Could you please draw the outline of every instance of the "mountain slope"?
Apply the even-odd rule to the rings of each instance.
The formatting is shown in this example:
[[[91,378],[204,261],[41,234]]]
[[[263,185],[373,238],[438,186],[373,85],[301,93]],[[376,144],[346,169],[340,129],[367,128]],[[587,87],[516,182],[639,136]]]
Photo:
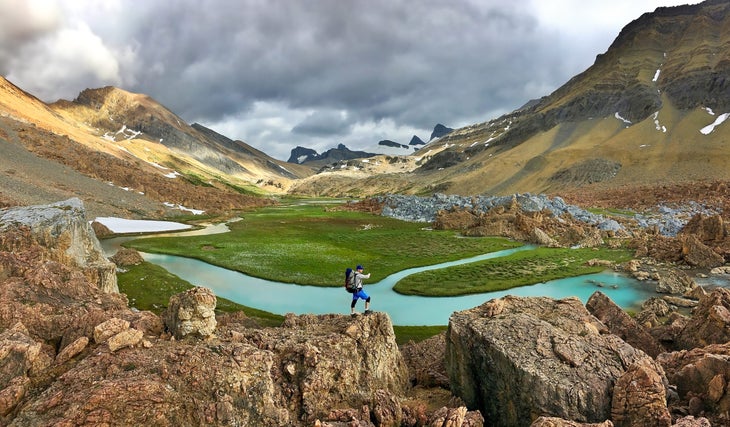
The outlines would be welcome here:
[[[730,112],[730,2],[710,1],[699,5],[657,9],[654,13],[644,15],[624,28],[606,53],[599,56],[593,66],[535,104],[491,122],[458,130],[425,148],[430,149],[456,144],[433,157],[431,169],[446,159],[458,157],[458,173],[444,173],[441,179],[470,192],[552,191],[598,182],[610,186],[704,179],[728,179],[730,171],[721,160],[730,154],[726,141],[730,135],[730,128],[720,125],[707,135],[699,131],[715,120],[717,114]],[[613,172],[589,177],[579,171],[592,163],[619,165]]]
[[[730,123],[716,125],[709,134],[700,131],[730,110],[730,2],[714,0],[696,5],[657,9],[628,24],[604,54],[598,56],[590,68],[571,79],[553,93],[499,118],[454,130],[433,140],[414,154],[418,167],[410,173],[367,178],[361,181],[343,180],[336,191],[342,194],[361,188],[375,194],[396,189],[402,192],[427,194],[434,191],[461,194],[509,194],[517,192],[566,192],[582,188],[608,189],[628,186],[703,180],[730,180],[730,171],[726,159],[730,158]],[[299,186],[296,191],[307,192],[306,187]]]
[[[169,110],[146,95],[130,93],[114,87],[107,87],[99,89],[86,89],[73,101],[59,101],[51,105],[54,110],[67,119],[92,126],[100,136],[114,142],[120,142],[143,139],[152,142],[157,142],[178,155],[192,158],[194,164],[212,174],[222,174],[253,182],[260,180],[289,180],[308,175],[310,171],[300,168],[287,169],[278,161],[240,141],[234,141],[200,125],[189,125]]]
[[[123,143],[100,137],[98,130],[52,108],[0,77],[0,151],[2,155],[0,174],[0,205],[7,205],[54,202],[75,196],[83,199],[91,215],[117,215],[131,217],[158,217],[181,212],[180,208],[213,211],[236,209],[271,203],[267,198],[252,195],[253,185],[227,177],[220,179],[205,178],[206,169],[201,167],[192,158],[174,152],[159,143],[140,139],[125,139]],[[181,168],[170,169],[173,163]]]

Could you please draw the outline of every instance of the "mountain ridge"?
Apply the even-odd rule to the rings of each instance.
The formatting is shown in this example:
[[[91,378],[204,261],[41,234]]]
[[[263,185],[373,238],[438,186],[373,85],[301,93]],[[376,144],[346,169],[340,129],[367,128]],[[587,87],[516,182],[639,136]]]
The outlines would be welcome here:
[[[383,193],[426,194],[437,192],[468,195],[485,194],[503,195],[516,193],[581,194],[642,186],[681,185],[695,181],[729,181],[730,171],[726,163],[729,152],[730,127],[721,120],[730,109],[730,2],[713,0],[696,5],[656,9],[627,24],[606,51],[598,56],[592,65],[549,94],[495,119],[454,129],[438,124],[426,145],[404,145],[406,154],[370,156],[370,150],[359,153],[328,152],[331,158],[304,165],[278,161],[242,141],[233,140],[199,124],[190,125],[150,97],[111,87],[83,90],[74,101],[60,101],[47,105],[3,79],[0,83],[0,107],[6,120],[18,122],[12,126],[29,149],[41,145],[40,131],[62,136],[89,149],[135,165],[136,174],[155,174],[163,177],[177,173],[195,185],[255,193],[262,197],[281,194],[364,197]],[[133,180],[96,170],[91,176],[121,184]],[[62,159],[63,152],[46,150],[44,156],[73,168],[73,159]],[[153,194],[160,191],[135,187],[135,191]],[[188,196],[178,198],[181,205],[192,198]],[[90,166],[81,161],[89,175]]]

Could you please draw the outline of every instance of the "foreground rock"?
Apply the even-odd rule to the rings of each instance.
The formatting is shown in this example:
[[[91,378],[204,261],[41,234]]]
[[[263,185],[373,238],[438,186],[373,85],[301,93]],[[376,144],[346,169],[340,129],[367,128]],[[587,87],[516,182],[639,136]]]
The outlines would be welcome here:
[[[164,319],[167,329],[175,338],[180,339],[190,335],[201,337],[207,337],[213,334],[217,325],[215,317],[216,298],[211,289],[201,287],[197,287],[177,295],[171,296],[168,307],[164,315]]]
[[[410,386],[407,368],[397,346],[389,317],[382,312],[353,319],[348,316],[289,316],[280,328],[260,329],[242,314],[225,316],[225,324],[219,324],[214,313],[215,297],[208,289],[196,288],[172,298],[166,321],[153,313],[128,309],[126,296],[115,292],[114,265],[104,260],[98,242],[85,219],[81,203],[74,200],[56,205],[0,210],[0,413],[0,425],[26,426],[47,425],[273,425],[309,426],[318,423],[352,423],[387,426],[416,425],[417,420],[462,420],[463,425],[481,426],[481,417],[458,403],[435,412],[425,410],[423,404],[406,401],[405,396]]]
[[[654,358],[665,350],[655,338],[624,311],[604,294],[600,292],[595,292],[586,303],[586,307],[589,311],[592,314],[606,325],[610,331],[634,347],[643,351]]]
[[[694,309],[692,318],[688,320],[676,339],[676,349],[689,349],[705,346],[709,344],[722,344],[730,341],[730,290],[723,288],[716,288],[706,295],[700,298],[698,306]]]
[[[115,269],[115,265],[104,257],[100,244],[86,218],[83,203],[77,197],[63,202],[47,205],[14,208],[0,211],[0,232],[24,230],[34,242],[48,249],[46,253],[48,260],[78,268],[91,282],[98,283],[100,291],[111,293],[118,293]]]
[[[611,418],[614,390],[614,385],[634,363],[652,367],[662,377],[662,368],[643,352],[635,349],[616,336],[608,333],[606,327],[588,312],[577,298],[569,298],[557,301],[547,298],[520,298],[510,296],[490,301],[474,309],[453,313],[446,336],[446,366],[454,393],[463,399],[469,407],[480,408],[488,425],[511,426],[527,426],[539,416],[555,417],[586,423],[601,423]],[[656,421],[648,418],[643,425]]]

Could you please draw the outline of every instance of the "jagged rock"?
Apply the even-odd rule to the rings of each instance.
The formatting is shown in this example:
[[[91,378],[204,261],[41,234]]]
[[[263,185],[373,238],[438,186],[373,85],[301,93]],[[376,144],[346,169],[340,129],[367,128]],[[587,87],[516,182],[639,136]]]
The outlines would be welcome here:
[[[643,351],[653,357],[665,351],[661,344],[630,316],[604,294],[596,290],[591,296],[585,305],[588,311],[606,325],[611,333],[615,334],[634,347]]]
[[[94,327],[94,341],[100,344],[106,342],[109,338],[126,330],[130,327],[130,322],[122,319],[112,318]]]
[[[136,345],[141,341],[143,336],[143,332],[132,328],[130,328],[119,333],[111,337],[107,341],[108,347],[111,352],[115,352],[119,349]]]
[[[614,390],[612,405],[612,420],[617,427],[669,427],[671,423],[671,418],[666,401],[666,390],[664,373],[661,367],[657,363],[645,359],[630,366],[627,370],[617,381]]]
[[[660,298],[655,297],[651,297],[643,302],[641,307],[642,311],[650,311],[659,317],[663,317],[668,315],[671,310],[668,303],[664,300]]]
[[[559,243],[554,239],[552,239],[549,235],[539,228],[534,228],[530,235],[530,242],[535,243],[539,245],[550,247],[560,247]]]
[[[85,217],[83,202],[76,197],[68,200],[48,205],[10,208],[0,211],[0,232],[27,226],[33,239],[50,250],[51,260],[68,265],[73,265],[81,269],[92,282],[97,283],[103,292],[118,293],[115,269],[115,265],[105,258],[99,242]]]
[[[593,248],[598,247],[604,244],[604,241],[600,231],[598,228],[591,228],[587,230],[585,236],[577,244],[578,246],[586,248]]]
[[[624,268],[625,271],[633,273],[633,272],[637,272],[641,266],[641,262],[639,260],[633,259],[625,263]]]
[[[557,301],[549,298],[521,298],[509,296],[500,299],[504,302],[498,315],[488,316],[494,312],[488,303],[473,309],[454,313],[451,317],[447,332],[446,366],[453,392],[464,400],[469,407],[479,408],[489,425],[512,426],[529,425],[539,414],[583,422],[603,422],[610,416],[613,385],[629,366],[649,357],[612,334],[606,334],[606,327],[588,312],[578,298],[569,298]]]
[[[55,359],[55,364],[62,364],[74,357],[83,351],[89,344],[89,340],[87,336],[82,336],[77,339],[69,345],[63,348],[58,354]]]
[[[414,385],[426,387],[436,387],[449,388],[449,381],[444,363],[445,345],[445,333],[441,333],[417,343],[410,343],[402,346],[401,350],[405,362],[409,368],[411,383]]]
[[[433,415],[429,419],[427,426],[434,427],[481,427],[484,423],[484,419],[478,411],[469,411],[464,405],[456,408],[451,408],[443,407],[435,411]]]
[[[724,240],[727,235],[727,230],[721,215],[703,215],[701,212],[692,217],[682,229],[680,234],[685,235],[692,235],[701,242],[718,242]]]
[[[191,335],[202,337],[206,337],[211,335],[215,332],[216,324],[215,313],[216,301],[216,297],[210,289],[201,287],[196,287],[180,294],[174,295],[170,298],[169,304],[164,316],[167,329],[178,339]]]
[[[120,267],[138,265],[145,261],[137,250],[130,248],[120,248],[109,260],[113,262],[118,266],[122,266]]]
[[[41,344],[37,342],[28,336],[28,331],[22,324],[18,323],[11,328],[0,333],[0,388],[6,387],[13,378],[26,376],[36,362],[41,351]]]
[[[544,417],[540,417],[531,424],[530,427],[614,427],[614,424],[609,420],[599,423],[581,423],[573,421],[565,420],[560,418],[554,417],[546,417],[542,416]]]
[[[398,350],[390,319],[382,312],[352,320],[348,315],[288,316],[282,328],[253,329],[230,322],[219,336],[227,338],[234,329],[238,333],[236,342],[212,336],[204,342],[189,340],[156,340],[150,348],[135,346],[118,352],[98,351],[90,352],[50,386],[46,392],[23,405],[13,421],[14,425],[51,425],[82,421],[88,424],[145,425],[194,425],[309,426],[319,419],[321,425],[345,425],[355,417],[371,427],[378,416],[385,424],[402,416],[399,405],[408,385],[407,369]],[[335,408],[367,408],[341,412],[342,420],[333,420],[330,416]]]
[[[680,349],[689,349],[697,347],[702,347],[709,344],[724,343],[730,341],[730,290],[723,288],[715,288],[706,296],[700,299],[698,306],[694,309],[692,318],[687,323],[678,336],[676,340]]]
[[[721,266],[723,267],[719,267],[713,268],[710,272],[711,274],[716,275],[730,274],[730,266]]]
[[[712,268],[722,266],[725,262],[724,257],[716,252],[711,248],[702,243],[698,237],[694,235],[687,235],[680,238],[682,246],[682,257],[689,265],[704,268]]]
[[[690,308],[694,307],[698,305],[698,301],[681,296],[677,296],[668,295],[661,297],[664,301],[673,306],[685,308]]]
[[[662,354],[656,359],[663,367],[670,382],[676,386],[681,403],[690,407],[690,412],[695,415],[704,410],[703,415],[711,419],[719,421],[730,409],[730,395],[728,385],[728,378],[730,378],[730,343],[722,343],[694,349]]]
[[[700,286],[696,286],[698,287],[695,287],[691,290],[683,295],[686,299],[687,298],[694,300],[699,300],[705,296],[707,295],[707,294],[706,290],[702,287]]]
[[[377,425],[388,426],[392,426],[396,427],[401,425],[402,415],[402,409],[398,398],[391,393],[385,390],[377,390],[371,403],[373,416]]]
[[[661,275],[656,286],[656,292],[660,293],[679,294],[683,294],[691,290],[697,286],[691,277],[690,277],[683,271],[676,269],[670,269]]]
[[[13,378],[7,386],[0,391],[0,416],[4,417],[11,413],[20,402],[24,398],[30,387],[31,380],[25,376],[20,376]]]
[[[92,229],[97,238],[100,238],[109,236],[113,234],[113,232],[105,225],[97,221],[92,221],[91,224]]]
[[[696,418],[693,416],[687,416],[677,420],[672,427],[712,427],[712,426],[709,420],[703,417]]]

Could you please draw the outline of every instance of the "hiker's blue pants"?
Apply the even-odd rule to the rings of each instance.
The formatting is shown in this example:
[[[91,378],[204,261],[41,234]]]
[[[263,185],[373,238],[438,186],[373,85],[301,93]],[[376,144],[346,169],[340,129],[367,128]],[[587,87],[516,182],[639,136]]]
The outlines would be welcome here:
[[[362,299],[366,301],[366,302],[370,302],[370,297],[363,289],[359,289],[357,293],[353,293],[352,304],[351,302],[351,307],[354,307],[358,299]]]

